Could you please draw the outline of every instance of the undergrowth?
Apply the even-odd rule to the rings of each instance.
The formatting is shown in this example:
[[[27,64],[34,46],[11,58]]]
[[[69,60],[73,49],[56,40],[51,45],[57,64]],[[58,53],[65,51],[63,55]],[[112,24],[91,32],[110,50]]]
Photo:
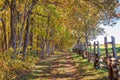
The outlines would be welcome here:
[[[33,69],[35,65],[38,60],[39,59],[35,56],[33,54],[32,56],[29,52],[25,60],[22,59],[22,55],[20,54],[13,54],[12,52],[8,51],[3,53],[1,51],[0,56],[0,80],[13,80],[18,78],[21,77],[21,76],[26,74],[32,70],[32,67]]]

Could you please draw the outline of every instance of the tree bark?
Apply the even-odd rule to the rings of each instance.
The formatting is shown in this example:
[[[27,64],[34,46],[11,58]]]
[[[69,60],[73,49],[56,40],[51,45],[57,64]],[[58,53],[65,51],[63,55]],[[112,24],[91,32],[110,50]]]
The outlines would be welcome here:
[[[4,40],[4,41],[3,45],[4,43],[3,48],[5,50],[7,50],[7,40],[6,31],[6,27],[5,22],[1,17],[0,19],[2,23],[3,27]]]
[[[49,53],[49,56],[51,52],[50,47],[50,40],[48,40],[46,44],[47,52],[48,55]]]
[[[32,32],[33,26],[30,31],[30,46],[31,46],[30,50],[32,50],[33,44],[33,30]]]
[[[41,47],[41,53],[40,51],[41,57],[42,58],[44,58],[44,55],[45,51],[44,53],[45,45],[45,40],[42,36],[40,47]]]
[[[26,14],[26,6],[28,5],[25,4],[24,12],[23,19],[20,31],[19,36],[19,44],[18,49],[19,47],[18,53],[20,53],[20,49],[22,46],[22,42],[23,38],[22,34],[23,36],[23,31],[26,20],[27,15]]]
[[[13,49],[15,53],[16,51],[16,28],[17,24],[16,19],[16,0],[12,0],[11,3],[11,9],[10,7],[11,11],[11,20],[10,24],[11,28],[11,46]]]
[[[28,44],[29,38],[29,33],[30,21],[30,12],[28,12],[28,15],[26,24],[25,37],[23,49],[23,56],[26,57],[26,53]]]
[[[27,18],[26,25],[25,36],[23,48],[23,58],[25,59],[28,45],[29,39],[29,33],[30,23],[30,19],[31,13],[33,9],[33,8],[37,2],[39,0],[32,0],[32,3],[29,7],[27,14]]]

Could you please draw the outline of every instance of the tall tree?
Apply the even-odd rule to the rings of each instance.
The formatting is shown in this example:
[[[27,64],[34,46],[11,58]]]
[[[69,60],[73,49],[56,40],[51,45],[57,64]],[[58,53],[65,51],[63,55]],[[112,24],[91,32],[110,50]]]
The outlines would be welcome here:
[[[17,43],[16,38],[16,34],[17,20],[17,13],[16,4],[16,0],[12,0],[10,6],[11,14],[11,18],[10,19],[12,20],[10,20],[11,34],[11,46],[14,50],[15,53],[16,51],[16,41]]]
[[[32,11],[38,0],[32,0],[31,5],[30,4],[28,10],[27,14],[26,27],[25,33],[25,37],[23,49],[23,56],[26,57],[26,51],[28,46],[29,38],[29,34],[30,22],[30,18]]]

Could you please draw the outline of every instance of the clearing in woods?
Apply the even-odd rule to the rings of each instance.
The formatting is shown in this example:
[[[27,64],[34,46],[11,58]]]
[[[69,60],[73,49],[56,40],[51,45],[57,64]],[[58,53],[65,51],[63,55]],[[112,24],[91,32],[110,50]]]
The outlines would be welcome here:
[[[33,69],[32,73],[27,75],[20,79],[21,80],[106,80],[108,79],[104,76],[107,76],[106,71],[102,70],[96,70],[94,69],[92,64],[87,62],[87,60],[83,60],[82,58],[75,54],[71,53],[66,52],[68,53],[66,53],[56,54],[52,55],[45,59],[40,61],[36,66],[34,70]]]

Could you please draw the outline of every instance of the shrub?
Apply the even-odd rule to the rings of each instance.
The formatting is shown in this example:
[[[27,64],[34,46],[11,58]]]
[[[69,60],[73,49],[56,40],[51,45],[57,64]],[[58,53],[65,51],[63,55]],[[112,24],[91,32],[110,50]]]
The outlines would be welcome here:
[[[0,53],[0,80],[12,80],[25,74],[32,70],[32,69],[35,65],[35,64],[38,60],[38,58],[32,55],[28,55],[25,60],[25,61],[22,60],[22,56],[23,55],[19,54],[16,55],[9,51],[8,52]]]

